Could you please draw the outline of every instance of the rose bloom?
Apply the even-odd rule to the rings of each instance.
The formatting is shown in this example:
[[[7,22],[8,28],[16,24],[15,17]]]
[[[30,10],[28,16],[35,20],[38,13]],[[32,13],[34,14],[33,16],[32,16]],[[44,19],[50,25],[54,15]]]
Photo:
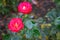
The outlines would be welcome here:
[[[8,25],[8,29],[13,32],[17,32],[22,30],[24,27],[24,25],[21,18],[12,18]]]
[[[27,2],[21,2],[20,4],[19,2],[18,9],[17,7],[18,12],[22,12],[24,14],[28,14],[32,11],[32,7],[31,3]]]

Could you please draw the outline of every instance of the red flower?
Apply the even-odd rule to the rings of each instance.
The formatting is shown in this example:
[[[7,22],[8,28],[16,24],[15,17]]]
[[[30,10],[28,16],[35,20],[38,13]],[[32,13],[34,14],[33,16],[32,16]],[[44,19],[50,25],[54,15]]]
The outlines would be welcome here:
[[[28,2],[21,2],[18,6],[18,12],[22,12],[24,14],[29,14],[32,10],[32,5]]]
[[[8,29],[12,31],[13,32],[17,32],[23,29],[24,27],[24,25],[21,18],[12,18],[9,24],[8,25]]]

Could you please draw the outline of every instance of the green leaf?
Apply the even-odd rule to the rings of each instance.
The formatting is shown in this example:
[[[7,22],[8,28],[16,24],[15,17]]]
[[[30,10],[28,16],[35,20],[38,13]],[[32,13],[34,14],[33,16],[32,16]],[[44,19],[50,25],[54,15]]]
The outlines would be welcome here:
[[[16,34],[18,33],[12,32],[11,36],[10,34],[10,39],[13,40],[19,40],[20,38],[21,37]]]
[[[56,9],[53,9],[47,13],[46,17],[52,19],[50,20],[54,20],[57,16],[57,14]]]
[[[59,40],[60,38],[60,32],[57,32],[56,37],[57,35],[57,40]]]
[[[26,38],[32,38],[33,31],[31,30],[27,30],[26,34]]]
[[[37,19],[36,22],[39,23],[43,23],[44,21],[45,20],[41,17]]]
[[[19,36],[13,36],[12,35],[11,40],[19,40]]]
[[[60,17],[57,17],[55,21],[55,25],[56,25],[58,30],[60,30]]]
[[[38,29],[33,29],[33,33],[34,37],[36,37],[40,36],[40,33]]]
[[[0,0],[0,6],[2,6],[2,0]]]
[[[32,29],[34,27],[34,23],[33,25],[32,20],[27,20],[23,23],[25,23],[25,25],[28,29]]]
[[[57,25],[57,29],[60,30],[60,25]]]
[[[57,17],[55,20],[55,25],[60,25],[60,17]]]
[[[58,5],[60,5],[60,0],[54,0],[54,2]]]
[[[3,36],[3,40],[10,40],[10,35],[7,34]]]

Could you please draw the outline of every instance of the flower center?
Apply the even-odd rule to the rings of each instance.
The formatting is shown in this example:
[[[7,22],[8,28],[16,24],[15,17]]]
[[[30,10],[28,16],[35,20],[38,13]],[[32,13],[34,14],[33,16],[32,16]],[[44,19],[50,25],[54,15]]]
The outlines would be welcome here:
[[[23,7],[24,11],[26,8],[24,5]]]
[[[18,24],[16,22],[14,26],[16,27],[14,28],[18,28]]]

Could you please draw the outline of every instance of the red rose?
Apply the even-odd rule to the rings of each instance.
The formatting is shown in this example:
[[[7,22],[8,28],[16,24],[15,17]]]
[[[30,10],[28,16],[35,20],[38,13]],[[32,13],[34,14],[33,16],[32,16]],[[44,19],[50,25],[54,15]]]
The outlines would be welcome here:
[[[28,2],[21,2],[18,6],[18,12],[22,12],[24,14],[29,14],[32,10],[32,5]]]
[[[12,31],[13,32],[17,32],[23,29],[24,27],[24,25],[21,18],[12,18],[8,25],[8,29]]]

